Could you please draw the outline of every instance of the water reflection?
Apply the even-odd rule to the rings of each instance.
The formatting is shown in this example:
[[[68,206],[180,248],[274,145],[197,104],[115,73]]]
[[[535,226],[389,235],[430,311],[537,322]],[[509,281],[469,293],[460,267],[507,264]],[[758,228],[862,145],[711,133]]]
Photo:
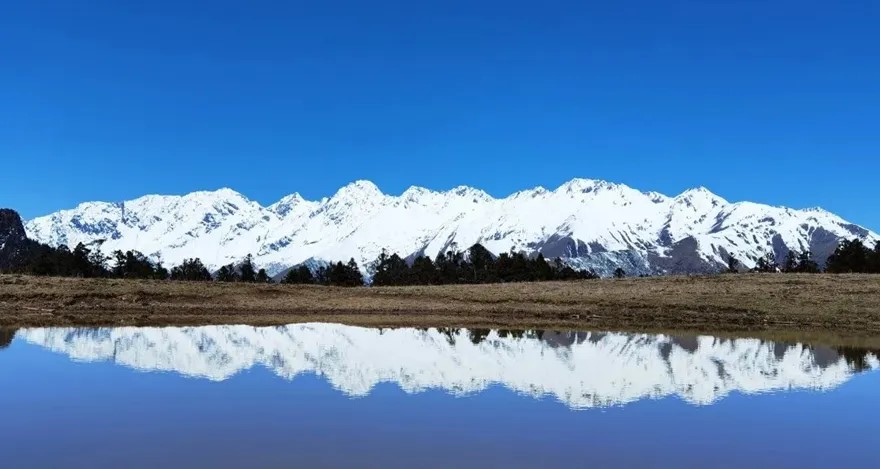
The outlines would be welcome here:
[[[0,328],[0,349],[8,347],[11,343],[15,336],[15,329]]]
[[[857,372],[880,368],[876,352],[777,343],[755,339],[722,339],[709,336],[687,337],[647,334],[459,329],[377,329],[318,323],[278,327],[216,326],[173,328],[46,328],[18,330],[15,338],[59,352],[81,361],[107,361],[141,370],[172,372],[219,381],[260,364],[288,381],[303,373],[315,373],[349,396],[366,396],[377,383],[392,382],[411,393],[438,387],[456,395],[478,392],[496,383],[521,394],[536,397],[551,396],[573,408],[603,407],[674,395],[694,404],[709,404],[733,392],[754,393],[794,389],[828,390],[842,384]],[[11,334],[0,335],[0,346],[11,341]]]

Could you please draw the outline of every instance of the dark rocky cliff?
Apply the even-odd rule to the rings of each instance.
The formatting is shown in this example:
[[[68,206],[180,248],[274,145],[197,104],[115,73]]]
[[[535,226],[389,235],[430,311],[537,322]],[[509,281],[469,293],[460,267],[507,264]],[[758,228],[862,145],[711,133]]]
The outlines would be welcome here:
[[[25,259],[30,245],[20,216],[16,211],[9,209],[0,209],[0,271],[10,269],[17,265]]]

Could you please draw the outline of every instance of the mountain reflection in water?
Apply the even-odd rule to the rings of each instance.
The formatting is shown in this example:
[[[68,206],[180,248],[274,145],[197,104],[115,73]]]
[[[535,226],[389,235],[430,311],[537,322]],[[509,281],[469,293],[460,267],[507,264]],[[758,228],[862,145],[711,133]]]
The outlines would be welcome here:
[[[284,379],[291,380],[303,373],[315,373],[349,396],[365,396],[377,383],[392,382],[411,394],[436,387],[457,395],[479,392],[494,384],[537,398],[551,396],[572,408],[608,407],[645,399],[675,395],[693,404],[709,404],[733,392],[755,393],[795,389],[827,390],[838,386],[858,372],[880,368],[876,352],[778,343],[756,339],[722,339],[709,336],[681,337],[654,334],[446,329],[380,329],[318,323],[274,327],[222,326],[150,328],[130,327],[89,329],[81,328],[39,328],[18,330],[14,337],[83,361],[109,361],[139,370],[174,372],[193,377],[220,381],[260,364]]]

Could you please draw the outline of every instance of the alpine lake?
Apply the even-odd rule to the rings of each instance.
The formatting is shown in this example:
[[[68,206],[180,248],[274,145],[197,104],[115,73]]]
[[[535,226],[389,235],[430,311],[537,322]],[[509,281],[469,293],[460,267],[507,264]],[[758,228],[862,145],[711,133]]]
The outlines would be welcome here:
[[[741,338],[614,332],[424,328],[381,329],[308,322],[276,327],[235,326],[80,328],[35,328],[0,331],[0,453],[5,467],[604,467],[880,467],[880,350]]]

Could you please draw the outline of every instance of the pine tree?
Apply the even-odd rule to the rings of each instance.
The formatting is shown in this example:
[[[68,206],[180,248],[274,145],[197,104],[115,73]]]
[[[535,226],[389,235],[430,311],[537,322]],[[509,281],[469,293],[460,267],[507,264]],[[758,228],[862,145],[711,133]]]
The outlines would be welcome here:
[[[786,256],[783,266],[782,270],[787,273],[797,272],[798,266],[798,253],[793,250],[789,250]]]
[[[343,264],[341,261],[331,266],[328,272],[328,280],[330,285],[350,287],[363,285],[363,278],[357,265],[353,258],[347,264]]]
[[[811,251],[803,251],[798,257],[798,261],[797,272],[802,273],[819,273],[820,269],[818,265],[811,257]]]
[[[473,283],[481,283],[490,282],[494,280],[495,275],[494,271],[495,267],[495,262],[491,253],[485,247],[478,243],[472,246],[468,251],[468,255],[467,268],[468,280]]]
[[[114,264],[111,270],[112,275],[115,277],[121,278],[125,277],[126,269],[126,259],[125,254],[120,250],[116,250],[111,254],[114,260]]]
[[[450,250],[443,253],[439,253],[434,263],[438,271],[440,282],[444,284],[451,284],[462,283],[463,278],[461,266],[463,259],[463,254],[457,251],[453,242]]]
[[[512,248],[509,257],[509,264],[507,276],[508,281],[515,282],[531,281],[531,274],[528,260],[522,252],[515,252]]]
[[[413,262],[411,269],[411,283],[419,285],[431,285],[440,283],[438,273],[434,264],[428,256],[418,256]]]
[[[373,278],[373,284],[377,286],[405,285],[411,283],[411,274],[410,269],[406,262],[395,253],[390,256],[383,250],[380,255],[375,264],[376,268]]]
[[[72,260],[72,275],[80,277],[92,277],[95,269],[91,261],[91,251],[85,247],[83,243],[78,243],[72,252],[73,259]]]
[[[264,268],[260,268],[256,276],[256,282],[259,283],[272,283],[272,279],[268,276],[267,272]]]
[[[552,268],[546,261],[542,253],[539,253],[533,263],[534,267],[534,280],[541,281],[545,281],[554,279],[554,273]]]
[[[237,272],[233,264],[229,264],[221,267],[217,274],[217,280],[221,282],[234,282],[239,281],[239,277]]]
[[[165,280],[169,278],[169,271],[165,268],[161,262],[157,262],[153,278],[157,280]],[[210,281],[210,273],[208,276]]]
[[[352,257],[346,266],[347,286],[364,286],[363,277],[357,263]]]
[[[876,241],[871,257],[870,269],[869,270],[871,273],[880,274],[880,241]]]
[[[185,259],[181,265],[173,267],[171,271],[171,280],[188,281],[211,281],[212,277],[209,271],[203,264],[199,258],[195,258],[191,259]],[[221,267],[221,272],[225,275],[223,272],[226,266]],[[221,274],[218,275],[219,278]]]
[[[315,271],[314,275],[315,283],[321,285],[330,285],[330,272],[333,266],[332,263],[330,267],[326,266],[321,266]]]
[[[615,278],[624,278],[626,277],[626,273],[622,268],[618,267],[614,272],[613,274]]]
[[[252,283],[257,281],[256,275],[256,271],[255,267],[253,263],[253,256],[249,253],[241,264],[239,268],[240,281]]]
[[[760,258],[759,257],[756,263],[756,266],[753,270],[756,272],[764,272],[762,273],[776,272],[778,269],[778,265],[775,261],[774,253],[769,253],[765,256]]]
[[[312,284],[316,282],[310,269],[306,265],[302,265],[290,269],[286,274],[283,283],[292,284]]]
[[[153,278],[155,274],[155,268],[152,262],[148,259],[140,252],[131,250],[124,252],[118,250],[113,252],[114,264],[112,271],[113,276],[120,278],[140,278],[142,279]]]
[[[843,240],[826,262],[826,271],[833,273],[861,273],[870,271],[870,259],[872,256],[871,251],[857,238],[852,240]]]

